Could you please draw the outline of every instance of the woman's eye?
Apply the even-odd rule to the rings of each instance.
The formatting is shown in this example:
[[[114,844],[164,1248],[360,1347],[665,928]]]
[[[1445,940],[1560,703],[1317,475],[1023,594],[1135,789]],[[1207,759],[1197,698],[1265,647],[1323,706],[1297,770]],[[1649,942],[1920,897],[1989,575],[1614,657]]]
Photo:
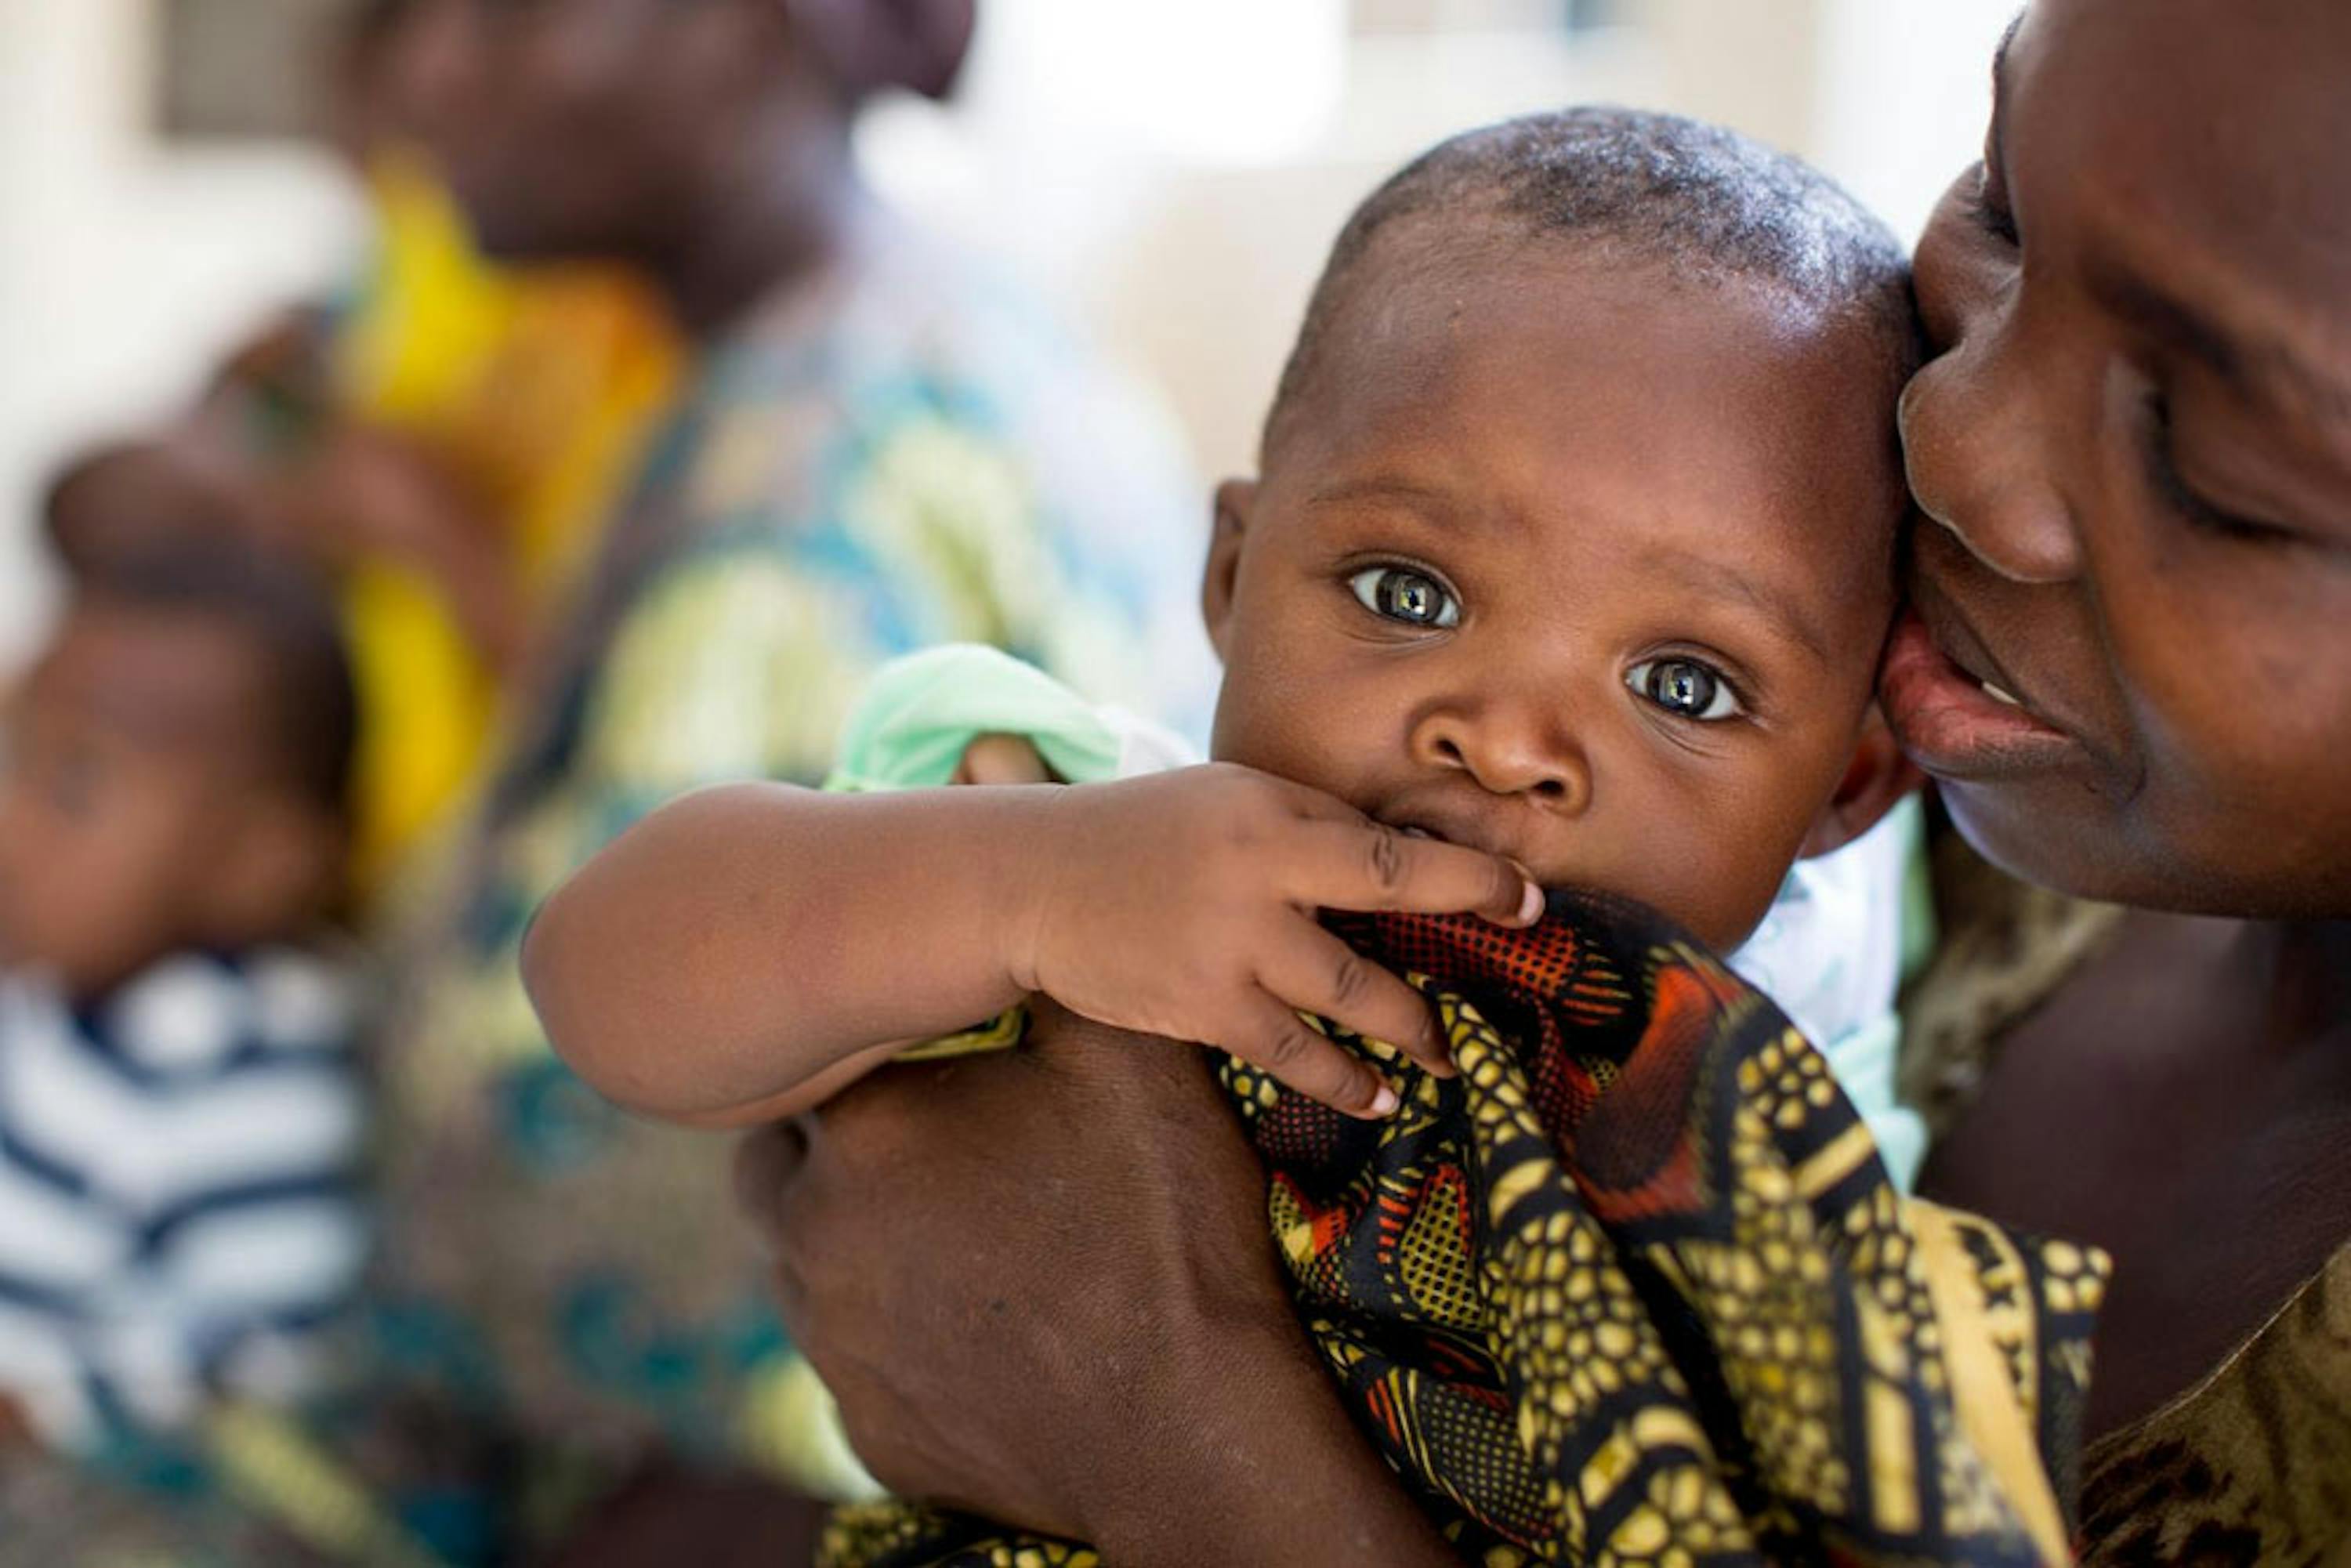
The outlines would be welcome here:
[[[1350,580],[1351,591],[1365,607],[1382,617],[1416,626],[1448,628],[1458,624],[1459,606],[1449,591],[1432,577],[1406,567],[1374,567],[1356,572]]]
[[[2169,399],[2158,393],[2150,395],[2147,415],[2152,427],[2146,449],[2149,482],[2162,499],[2193,526],[2218,536],[2248,542],[2273,544],[2297,542],[2301,538],[2294,530],[2271,522],[2232,513],[2210,502],[2189,486],[2181,474],[2173,451],[2175,444]]]
[[[1641,696],[1675,716],[1707,723],[1734,718],[1744,711],[1728,681],[1708,665],[1694,660],[1673,658],[1645,661],[1632,667],[1626,674],[1626,685]]]
[[[1993,240],[2011,249],[2021,246],[2021,237],[2013,217],[2006,209],[1980,197],[1974,204],[1974,215],[1980,229]]]

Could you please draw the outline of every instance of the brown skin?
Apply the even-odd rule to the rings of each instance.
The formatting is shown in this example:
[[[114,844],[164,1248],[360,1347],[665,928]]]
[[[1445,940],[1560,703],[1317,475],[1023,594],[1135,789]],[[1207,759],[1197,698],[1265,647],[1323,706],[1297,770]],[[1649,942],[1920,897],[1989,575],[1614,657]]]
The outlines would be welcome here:
[[[813,273],[841,249],[856,203],[848,148],[852,110],[864,93],[893,84],[937,94],[951,83],[971,32],[972,0],[860,0],[791,7],[773,0],[538,0],[525,5],[482,0],[414,0],[376,43],[371,56],[392,116],[435,157],[491,255],[508,260],[588,259],[636,265],[653,278],[690,329],[712,333],[793,277]]]
[[[1920,245],[1917,287],[1928,329],[1944,352],[1917,378],[1903,402],[1911,479],[1923,507],[1945,527],[1919,531],[1915,595],[1962,664],[1970,641],[1985,644],[2023,703],[2074,744],[1982,779],[1938,766],[1945,802],[1973,841],[2006,868],[2073,894],[2146,906],[2241,916],[2338,915],[2351,910],[2351,791],[2341,788],[2351,708],[2351,98],[2341,92],[2351,14],[2308,0],[2262,0],[2218,20],[2190,1],[2073,0],[2037,7],[2009,49],[1995,125],[1996,169],[1962,178]],[[2210,340],[2200,343],[2150,301],[2159,296]]]
[[[2189,1386],[2346,1241],[2351,1185],[2351,803],[2342,767],[2351,737],[2351,14],[2320,0],[2262,0],[2219,8],[2177,0],[2041,0],[2008,53],[1987,170],[1964,175],[1920,245],[1917,290],[1941,355],[1914,383],[1904,410],[1914,488],[1937,522],[1917,539],[1916,592],[1928,623],[1959,664],[2014,691],[2052,737],[2001,758],[1937,756],[1937,735],[1914,737],[1961,831],[1991,859],[2032,882],[2137,905],[2116,946],[2011,1038],[1981,1097],[1921,1176],[1932,1196],[2112,1249],[2119,1272],[2101,1325],[2092,1425],[2110,1428]]]
[[[811,1108],[915,1040],[949,1034],[1040,993],[1107,1023],[1224,1045],[1335,1107],[1360,1115],[1393,1111],[1395,1095],[1374,1072],[1298,1021],[1296,1007],[1323,1009],[1448,1071],[1425,1004],[1398,979],[1364,965],[1312,918],[1316,907],[1479,912],[1522,924],[1541,910],[1540,897],[1507,861],[1384,830],[1321,792],[1238,768],[1199,768],[1114,784],[841,797],[768,784],[709,789],[652,814],[575,874],[542,908],[525,946],[523,977],[551,1040],[581,1077],[624,1106],[697,1125],[739,1126]]]
[[[1383,257],[1418,289],[1384,276],[1343,302],[1310,408],[1285,420],[1264,479],[1221,489],[1205,596],[1209,630],[1227,666],[1213,737],[1215,755],[1327,790],[1375,819],[1512,856],[1543,885],[1594,887],[1648,902],[1723,951],[1752,932],[1798,855],[1836,848],[1876,821],[1906,782],[1865,715],[1892,601],[1892,549],[1903,490],[1882,421],[1892,393],[1887,359],[1857,326],[1831,326],[1771,291],[1738,282],[1680,286],[1650,267],[1595,267],[1560,246],[1513,265],[1447,267],[1443,240],[1425,231],[1382,236]],[[1644,687],[1678,666],[1700,670],[1717,695],[1700,716],[1659,704]],[[1371,608],[1382,593],[1423,593],[1423,624]]]
[[[49,972],[77,1001],[95,998],[166,953],[193,946],[235,947],[297,934],[317,918],[329,899],[342,844],[340,826],[292,788],[258,716],[267,698],[266,657],[237,627],[199,613],[174,613],[86,598],[77,603],[13,700],[6,769],[0,772],[0,963]]]
[[[93,1001],[166,953],[194,946],[230,948],[301,934],[323,915],[335,893],[345,844],[340,822],[299,797],[255,714],[267,698],[266,657],[239,629],[199,613],[169,613],[85,597],[73,603],[51,643],[10,698],[0,764],[0,969],[35,968],[53,977],[73,1001]],[[87,517],[60,516],[64,534],[97,554],[131,541],[106,527],[111,489],[86,492]],[[0,1393],[0,1458],[38,1441],[16,1404]]]
[[[406,0],[368,47],[369,96],[352,124],[362,134],[390,128],[423,145],[452,183],[487,251],[504,261],[585,260],[633,266],[653,282],[674,319],[697,337],[716,337],[758,304],[815,279],[851,249],[859,201],[848,155],[850,120],[863,96],[891,85],[936,96],[950,86],[970,38],[974,0]],[[643,1554],[695,1561],[715,1502],[688,1488],[666,1501],[655,1487],[632,1501]],[[669,1548],[659,1545],[666,1514],[681,1531]],[[465,537],[461,515],[435,537]],[[760,1528],[754,1506],[743,1528]]]
[[[1138,1568],[1194,1568],[1201,1563],[1412,1568],[1457,1562],[1332,1397],[1328,1375],[1295,1322],[1264,1228],[1264,1176],[1198,1054],[1162,1051],[1044,1006],[1024,1050],[981,1061],[900,1066],[854,1086],[798,1128],[786,1124],[746,1145],[737,1184],[778,1251],[781,1304],[843,1408],[852,1438],[878,1478],[902,1495],[933,1497],[1020,1526],[1098,1543],[1106,1561]],[[996,1134],[1029,1124],[1041,1107],[1054,1135],[1023,1142],[1012,1159]],[[1065,1422],[1049,1434],[1036,1423],[1044,1411]]]
[[[1112,1026],[1220,1045],[1352,1114],[1386,1113],[1395,1092],[1294,1016],[1324,1012],[1447,1071],[1426,1007],[1317,926],[1316,908],[1473,911],[1517,925],[1541,911],[1535,884],[1593,887],[1651,903],[1724,950],[1753,930],[1801,850],[1834,849],[1873,822],[1907,780],[1883,730],[1864,725],[1892,598],[1892,548],[1903,495],[1885,423],[1895,385],[1862,325],[1825,323],[1775,293],[1728,283],[1686,291],[1657,272],[1602,269],[1552,249],[1505,265],[1462,266],[1448,236],[1390,235],[1372,258],[1387,268],[1340,310],[1317,389],[1285,422],[1264,483],[1225,486],[1204,591],[1210,632],[1227,662],[1213,747],[1223,766],[1079,788],[839,798],[766,785],[710,791],[674,804],[632,830],[547,903],[525,952],[525,978],[557,1048],[595,1086],[630,1106],[703,1124],[737,1124],[809,1109],[914,1039],[949,1032],[1037,992]],[[1695,684],[1677,710],[1652,689],[1673,670]]]

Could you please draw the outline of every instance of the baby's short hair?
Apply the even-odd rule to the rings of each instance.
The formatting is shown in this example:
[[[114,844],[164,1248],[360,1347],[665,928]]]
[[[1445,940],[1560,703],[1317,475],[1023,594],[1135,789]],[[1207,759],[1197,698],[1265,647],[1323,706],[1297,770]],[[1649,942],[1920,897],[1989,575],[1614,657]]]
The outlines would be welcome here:
[[[1583,107],[1520,118],[1454,136],[1390,177],[1356,209],[1333,246],[1283,373],[1263,436],[1268,452],[1317,376],[1335,319],[1374,242],[1402,220],[1435,216],[1503,241],[1553,238],[1591,244],[1605,259],[1656,266],[1692,280],[1761,280],[1827,312],[1850,312],[1875,330],[1896,382],[1916,366],[1919,347],[1904,249],[1887,227],[1837,183],[1802,162],[1727,129],[1670,114],[1612,107]]]

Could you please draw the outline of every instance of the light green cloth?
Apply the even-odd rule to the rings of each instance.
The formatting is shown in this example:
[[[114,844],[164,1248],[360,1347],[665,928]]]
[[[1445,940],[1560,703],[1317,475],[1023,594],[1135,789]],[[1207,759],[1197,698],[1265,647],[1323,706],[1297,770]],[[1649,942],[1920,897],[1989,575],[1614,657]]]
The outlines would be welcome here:
[[[950,782],[970,744],[984,735],[1017,736],[1033,745],[1055,777],[1068,782],[1093,782],[1181,766],[1197,759],[1180,737],[1116,707],[1094,704],[1048,674],[990,646],[951,643],[893,660],[880,669],[845,722],[827,790],[873,791],[941,787]]]

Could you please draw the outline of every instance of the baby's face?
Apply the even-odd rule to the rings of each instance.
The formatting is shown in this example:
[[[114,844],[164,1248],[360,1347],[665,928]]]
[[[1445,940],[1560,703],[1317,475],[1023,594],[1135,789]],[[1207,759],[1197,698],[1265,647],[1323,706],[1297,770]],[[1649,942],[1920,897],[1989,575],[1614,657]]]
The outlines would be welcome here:
[[[256,803],[283,792],[271,777],[256,710],[266,692],[256,653],[235,631],[199,618],[87,603],[76,607],[8,706],[5,754],[0,752],[0,967],[33,967],[54,977],[76,998],[96,996],[162,955],[201,938],[211,897],[231,873],[242,823]]]
[[[1859,324],[1831,324],[1754,286],[1677,284],[1647,267],[1613,271],[1534,244],[1521,259],[1464,267],[1386,266],[1351,287],[1322,364],[1256,482],[1224,488],[1205,598],[1226,673],[1214,736],[1215,755],[1329,790],[1378,820],[1516,857],[1544,884],[1593,887],[1652,904],[1721,950],[1745,939],[1848,779],[1891,613],[1894,538],[1905,502],[1894,444],[1895,367]]]

